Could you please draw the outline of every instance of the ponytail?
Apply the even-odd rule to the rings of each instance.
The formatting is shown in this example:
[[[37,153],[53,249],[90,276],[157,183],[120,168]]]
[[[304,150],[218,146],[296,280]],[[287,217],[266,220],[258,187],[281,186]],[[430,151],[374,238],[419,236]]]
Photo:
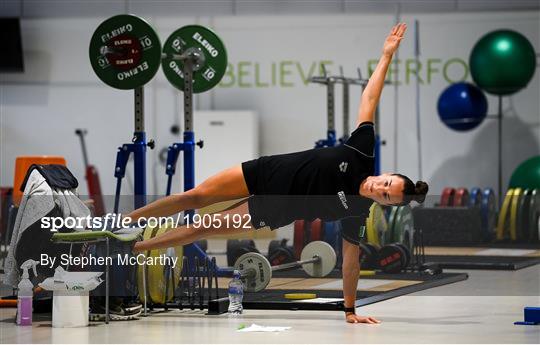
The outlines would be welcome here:
[[[423,181],[417,181],[416,184],[412,182],[412,180],[406,176],[401,174],[394,174],[392,175],[397,176],[404,180],[403,197],[403,201],[399,205],[405,205],[409,204],[413,200],[419,203],[424,203],[429,187],[427,183]]]

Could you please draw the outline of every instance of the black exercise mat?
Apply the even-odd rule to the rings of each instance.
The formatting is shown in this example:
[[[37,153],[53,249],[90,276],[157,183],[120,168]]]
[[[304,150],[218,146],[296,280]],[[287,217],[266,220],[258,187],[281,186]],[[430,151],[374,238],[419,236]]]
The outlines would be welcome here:
[[[540,243],[520,242],[513,242],[497,241],[499,242],[483,243],[459,243],[444,245],[430,245],[425,247],[431,247],[435,248],[440,247],[450,247],[454,248],[461,247],[475,248],[504,249],[521,249],[536,250],[540,250]]]
[[[540,263],[540,257],[514,256],[485,256],[469,255],[465,256],[449,255],[426,255],[425,262],[436,263],[443,269],[471,269],[494,270],[517,270]]]
[[[243,305],[245,309],[265,309],[288,310],[342,310],[343,306],[342,301],[324,303],[304,302],[300,302],[284,298],[284,294],[289,293],[316,293],[318,298],[343,298],[343,293],[341,288],[333,290],[322,290],[310,289],[305,291],[297,289],[269,289],[254,293],[244,292]],[[468,279],[467,273],[443,273],[436,275],[431,275],[423,273],[402,273],[400,274],[378,274],[374,276],[361,277],[361,279],[409,280],[422,281],[419,283],[401,287],[387,291],[358,291],[357,294],[356,306],[359,307],[428,289]],[[226,296],[228,290],[224,289],[220,289],[220,296]],[[297,277],[302,273],[294,271],[286,271],[290,274],[296,274]],[[337,277],[328,276],[324,278],[340,278],[341,276]],[[335,274],[340,271],[335,270],[331,275]],[[279,272],[281,277],[286,272]],[[212,307],[209,312],[212,313]]]

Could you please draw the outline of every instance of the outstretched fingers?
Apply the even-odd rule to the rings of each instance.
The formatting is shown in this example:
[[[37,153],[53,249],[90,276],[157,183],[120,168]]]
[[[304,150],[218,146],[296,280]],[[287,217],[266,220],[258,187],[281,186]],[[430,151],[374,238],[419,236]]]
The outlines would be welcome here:
[[[399,24],[398,25],[398,29],[397,27],[396,35],[399,37],[403,37],[404,34],[407,28],[407,25],[405,23],[401,23]]]

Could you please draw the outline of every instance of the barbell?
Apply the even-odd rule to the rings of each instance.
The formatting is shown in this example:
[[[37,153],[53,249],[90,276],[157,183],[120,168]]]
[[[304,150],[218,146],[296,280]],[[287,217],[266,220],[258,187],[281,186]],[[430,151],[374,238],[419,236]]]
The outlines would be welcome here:
[[[155,75],[161,65],[167,80],[174,86],[180,90],[184,91],[184,63],[189,59],[193,70],[193,93],[198,93],[206,91],[217,85],[225,73],[227,66],[227,52],[222,41],[212,30],[200,25],[190,25],[182,27],[171,34],[165,42],[162,48],[158,35],[151,25],[142,18],[132,15],[118,15],[110,18],[101,23],[93,34],[90,42],[89,55],[92,67],[98,78],[111,87],[126,90],[138,88],[149,82]]]
[[[273,266],[272,267],[267,258],[258,253],[248,253],[244,254],[237,259],[234,265],[234,269],[239,271],[247,292],[257,292],[266,288],[270,282],[272,277],[272,272],[301,267],[309,276],[316,277],[323,277],[329,274],[335,267],[337,259],[335,251],[328,243],[321,241],[314,241],[305,246],[303,250],[299,261]]]

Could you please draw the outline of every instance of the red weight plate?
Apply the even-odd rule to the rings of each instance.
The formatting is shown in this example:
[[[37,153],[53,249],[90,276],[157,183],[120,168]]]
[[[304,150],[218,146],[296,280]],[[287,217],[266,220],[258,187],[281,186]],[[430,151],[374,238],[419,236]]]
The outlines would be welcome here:
[[[459,207],[464,206],[468,206],[469,202],[469,193],[467,189],[468,188],[459,188],[455,190],[455,191],[453,203],[453,206]]]
[[[138,38],[127,34],[123,34],[115,37],[108,42],[108,49],[106,56],[111,65],[120,70],[128,70],[137,66],[141,59],[142,53],[142,48]]]
[[[441,196],[440,202],[440,206],[445,207],[447,207],[453,205],[453,202],[455,193],[455,189],[450,187],[447,187],[443,189]]]
[[[316,219],[312,222],[311,223],[311,231],[310,235],[311,235],[310,241],[318,241],[322,240],[322,230],[323,232],[322,222],[320,219]]]
[[[305,221],[303,220],[298,220],[294,222],[294,242],[293,240],[294,253],[297,260],[300,260],[301,253],[304,246],[305,234]]]

